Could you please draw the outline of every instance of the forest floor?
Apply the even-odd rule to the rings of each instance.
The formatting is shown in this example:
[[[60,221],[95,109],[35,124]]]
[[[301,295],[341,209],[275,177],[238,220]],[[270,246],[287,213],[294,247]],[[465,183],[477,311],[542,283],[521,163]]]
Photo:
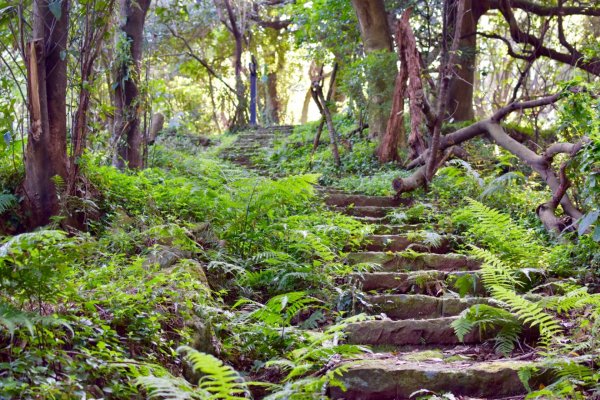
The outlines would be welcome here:
[[[520,399],[533,389],[552,399],[551,389],[584,398],[600,377],[592,368],[597,347],[595,317],[600,299],[572,278],[598,270],[598,245],[590,239],[556,241],[544,232],[532,211],[549,195],[533,183],[516,187],[508,177],[526,176],[517,170],[504,174],[507,162],[496,163],[497,155],[471,160],[478,169],[465,162],[451,163],[439,172],[429,188],[409,198],[393,199],[390,181],[403,172],[397,165],[379,165],[373,157],[373,146],[361,137],[346,136],[341,168],[334,168],[326,142],[310,156],[315,124],[293,127],[258,128],[219,137],[219,145],[204,147],[191,135],[163,134],[149,150],[148,169],[122,172],[109,166],[101,153],[87,155],[81,164],[90,198],[63,198],[63,216],[74,211],[85,217],[87,231],[61,230],[61,217],[43,229],[19,235],[19,207],[6,209],[1,229],[8,235],[0,245],[0,399],[56,399],[89,398],[132,399],[262,398],[269,399]],[[11,163],[0,177],[16,184],[23,178]],[[482,143],[477,154],[492,154]],[[550,371],[555,384],[545,387]],[[352,132],[352,123],[337,122]],[[522,320],[537,327],[524,329]]]

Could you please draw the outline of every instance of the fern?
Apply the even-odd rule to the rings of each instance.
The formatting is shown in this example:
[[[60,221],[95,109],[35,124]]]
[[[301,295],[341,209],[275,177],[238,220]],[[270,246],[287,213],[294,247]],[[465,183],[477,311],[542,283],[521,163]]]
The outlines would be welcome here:
[[[66,189],[66,183],[63,177],[59,175],[54,175],[51,179],[55,186],[56,190],[59,195],[64,193]]]
[[[15,195],[7,193],[0,193],[0,214],[2,214],[10,209],[16,205],[18,201],[18,199]]]
[[[545,343],[549,343],[557,336],[561,334],[562,330],[558,322],[555,318],[543,311],[542,307],[538,304],[527,300],[521,297],[511,290],[499,286],[495,286],[491,288],[494,298],[504,302],[519,319],[525,323],[533,327],[538,326],[542,339]]]
[[[466,273],[456,277],[457,276],[452,276],[449,278],[451,286],[453,289],[458,291],[459,297],[463,298],[471,293],[475,293],[477,286],[478,278],[473,274]]]
[[[231,400],[244,399],[249,392],[247,385],[239,374],[232,367],[225,365],[222,361],[211,355],[200,352],[188,346],[181,346],[177,351],[181,354],[183,354],[185,359],[190,362],[195,372],[199,372],[205,375],[200,380],[198,384],[198,388],[211,394],[210,399],[222,399]]]
[[[564,295],[552,297],[547,300],[544,305],[546,308],[554,310],[559,313],[566,313],[572,310],[582,308],[585,306],[592,306],[596,311],[600,306],[600,294],[589,294],[587,287],[575,287],[567,287],[568,291]]]
[[[176,350],[186,361],[190,363],[194,371],[203,374],[196,387],[183,379],[167,374],[163,376],[141,376],[136,379],[136,383],[146,389],[150,398],[158,398],[172,400],[205,399],[238,400],[246,399],[249,394],[247,383],[242,378],[232,367],[226,365],[220,360],[210,354],[202,353],[188,346],[182,346]]]
[[[475,182],[477,182],[478,186],[482,187],[484,185],[484,181],[481,177],[479,173],[471,166],[471,164],[464,160],[460,159],[453,159],[448,162],[448,164],[463,167],[466,172],[473,178]]]
[[[453,217],[455,222],[467,224],[468,229],[467,233],[473,237],[501,259],[517,266],[534,267],[538,266],[544,254],[544,249],[533,232],[518,225],[506,214],[500,212],[472,199],[467,199],[469,205],[455,213]]]
[[[313,306],[318,300],[308,296],[303,292],[290,292],[273,297],[264,305],[245,299],[238,300],[233,308],[248,304],[253,305],[256,309],[243,317],[243,319],[253,319],[264,323],[270,326],[279,327],[285,327],[290,325],[292,319],[301,311]]]
[[[277,385],[275,392],[265,398],[270,400],[281,399],[315,399],[326,398],[325,393],[328,387],[333,386],[343,388],[343,384],[339,379],[340,375],[350,366],[347,362],[337,368],[337,363],[343,359],[353,358],[362,353],[371,351],[363,346],[344,344],[339,344],[345,337],[344,332],[349,324],[372,318],[361,314],[343,320],[329,327],[323,332],[305,332],[305,345],[287,353],[285,357],[269,361],[266,365],[272,367],[278,367],[287,373],[282,385]],[[314,373],[318,371],[326,371],[322,374]]]
[[[143,387],[148,393],[148,398],[153,399],[178,400],[201,399],[209,398],[210,393],[202,393],[200,390],[196,391],[192,387],[187,381],[181,378],[177,378],[169,375],[169,376],[158,377],[154,376],[141,376],[136,379],[136,384]]]
[[[470,254],[483,261],[481,268],[481,279],[486,288],[497,287],[501,287],[509,289],[513,289],[521,284],[513,275],[514,271],[510,266],[492,253],[489,251],[471,245]]]
[[[444,237],[436,232],[423,230],[419,231],[411,232],[407,234],[407,238],[412,241],[421,241],[425,245],[434,248],[439,248],[442,244]]]
[[[462,312],[457,320],[453,321],[452,325],[458,338],[462,341],[465,335],[477,328],[482,332],[491,331],[495,333],[494,341],[495,343],[495,350],[499,353],[507,356],[513,351],[522,330],[520,323],[509,311],[484,304],[477,304]]]
[[[452,326],[454,330],[456,335],[461,342],[463,341],[465,336],[473,330],[477,324],[476,321],[472,320],[471,318],[467,318],[467,314],[468,310],[465,310],[459,317],[459,318],[452,322],[451,326]]]
[[[511,171],[496,178],[489,183],[484,189],[480,196],[483,200],[483,198],[489,197],[498,192],[504,191],[509,187],[519,184],[525,181],[525,177],[522,172],[518,171]]]
[[[586,366],[573,361],[555,360],[551,360],[544,364],[558,380],[540,390],[535,391],[530,393],[526,398],[574,398],[579,399],[581,398],[579,390],[584,389],[597,389],[600,381],[600,375],[590,368]]]

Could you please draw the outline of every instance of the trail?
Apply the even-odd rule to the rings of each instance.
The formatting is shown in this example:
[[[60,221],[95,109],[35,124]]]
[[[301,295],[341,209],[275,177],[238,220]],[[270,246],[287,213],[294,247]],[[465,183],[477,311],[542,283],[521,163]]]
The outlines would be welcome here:
[[[425,235],[418,220],[411,224],[394,224],[389,214],[407,209],[408,205],[392,198],[347,193],[329,188],[319,188],[320,196],[330,209],[349,215],[373,227],[374,234],[366,238],[359,251],[348,253],[345,261],[350,265],[373,263],[380,267],[376,272],[352,274],[349,279],[366,294],[366,301],[372,305],[362,311],[382,318],[352,324],[346,329],[347,339],[350,343],[370,346],[374,351],[357,360],[347,360],[349,367],[342,377],[346,392],[333,388],[330,395],[334,399],[404,399],[415,398],[415,393],[422,390],[419,395],[451,393],[461,399],[522,399],[527,392],[518,375],[519,368],[533,364],[531,361],[491,358],[489,351],[481,347],[486,338],[480,331],[469,334],[460,343],[451,325],[462,311],[474,304],[486,304],[492,301],[485,294],[479,281],[480,262],[455,252],[462,239],[445,234],[432,240]],[[224,152],[222,156],[248,168],[261,169],[252,163],[252,157],[259,149],[271,146],[276,137],[289,134],[294,127],[285,126],[252,130],[240,134],[237,141]],[[474,284],[472,292],[467,297],[460,298],[443,290],[444,282],[449,283],[466,274],[472,275]]]

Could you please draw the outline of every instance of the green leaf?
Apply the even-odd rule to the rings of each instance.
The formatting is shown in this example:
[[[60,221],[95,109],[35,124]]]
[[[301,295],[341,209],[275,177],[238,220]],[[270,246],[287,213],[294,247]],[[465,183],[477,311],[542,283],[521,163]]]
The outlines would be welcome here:
[[[599,216],[600,216],[600,212],[599,210],[595,210],[585,215],[582,219],[579,225],[578,229],[578,233],[580,236],[586,233],[586,232],[591,225],[596,222]]]
[[[53,14],[56,20],[60,20],[62,16],[62,0],[55,0],[51,2],[49,2],[48,7],[49,11]]]

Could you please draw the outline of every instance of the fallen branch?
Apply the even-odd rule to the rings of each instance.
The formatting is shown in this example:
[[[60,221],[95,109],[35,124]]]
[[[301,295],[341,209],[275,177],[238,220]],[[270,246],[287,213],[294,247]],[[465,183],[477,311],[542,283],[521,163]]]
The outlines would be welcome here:
[[[586,136],[576,143],[555,143],[551,145],[540,155],[535,152],[513,138],[505,132],[500,123],[506,116],[515,111],[543,106],[554,103],[560,98],[562,94],[555,94],[538,99],[512,103],[498,110],[491,118],[478,122],[449,134],[440,139],[440,149],[443,153],[441,160],[434,165],[434,173],[443,165],[450,155],[450,149],[454,146],[479,136],[487,134],[492,141],[514,155],[540,175],[553,193],[553,199],[537,208],[537,213],[546,228],[553,231],[560,231],[569,226],[571,221],[577,221],[583,216],[582,212],[573,204],[567,192],[570,184],[566,178],[564,162],[557,173],[552,165],[553,158],[559,154],[568,154],[571,159],[576,155],[589,140]],[[420,165],[408,178],[397,178],[392,182],[398,196],[426,185],[429,180],[426,160],[430,159],[431,149],[412,162],[413,167]],[[560,204],[567,218],[560,218],[555,215],[556,208]]]

